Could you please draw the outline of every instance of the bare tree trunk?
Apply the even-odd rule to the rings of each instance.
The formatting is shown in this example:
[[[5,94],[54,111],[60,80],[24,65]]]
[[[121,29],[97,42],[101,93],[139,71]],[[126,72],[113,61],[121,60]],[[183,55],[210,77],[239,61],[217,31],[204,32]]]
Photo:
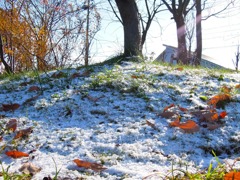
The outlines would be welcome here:
[[[122,20],[124,31],[124,55],[127,56],[133,56],[142,55],[141,40],[140,28],[138,11],[137,6],[135,0],[115,0]]]
[[[202,15],[201,17],[202,12],[202,9],[201,4],[202,4],[201,0],[196,0],[196,44],[197,42],[196,49],[196,54],[195,65],[200,65],[200,62],[202,58],[202,23],[201,25],[202,21]]]
[[[0,34],[0,59],[3,64],[5,68],[6,72],[10,74],[11,73],[13,73],[12,69],[7,63],[4,59],[3,48],[2,37]]]
[[[179,17],[175,19],[176,23],[177,31],[178,47],[177,57],[179,62],[183,63],[184,64],[188,64],[187,54],[186,39],[186,30],[184,18],[183,16],[179,16]]]

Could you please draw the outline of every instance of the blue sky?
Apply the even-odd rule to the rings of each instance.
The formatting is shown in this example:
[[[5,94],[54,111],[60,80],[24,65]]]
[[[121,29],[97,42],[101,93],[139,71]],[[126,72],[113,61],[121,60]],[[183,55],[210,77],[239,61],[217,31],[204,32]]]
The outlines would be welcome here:
[[[203,54],[210,56],[216,59],[216,62],[227,67],[233,67],[232,59],[234,59],[237,48],[237,46],[240,42],[240,13],[240,1],[237,1],[220,15],[220,17],[212,17],[205,21],[204,20],[202,25],[203,39]],[[91,53],[92,58],[93,56],[93,61],[101,61],[105,59],[116,55],[122,52],[123,48],[123,31],[122,26],[117,20],[113,14],[110,10],[110,7],[106,1],[98,5],[102,18],[101,29],[95,37],[96,40],[92,46]],[[176,34],[176,30],[174,21],[170,19],[171,15],[167,11],[160,13],[157,17],[159,23],[153,22],[148,34],[146,43],[143,50],[143,53],[148,56],[153,52],[157,56],[165,49],[161,44],[166,44],[170,45],[175,46],[177,45]],[[214,8],[209,8],[204,12],[207,14],[216,12],[224,7],[228,1],[219,0],[217,1],[215,0]]]

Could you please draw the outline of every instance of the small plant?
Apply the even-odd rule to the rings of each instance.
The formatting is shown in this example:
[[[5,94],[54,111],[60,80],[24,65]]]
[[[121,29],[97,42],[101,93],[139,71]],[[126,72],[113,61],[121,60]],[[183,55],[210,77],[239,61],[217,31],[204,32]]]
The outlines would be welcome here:
[[[31,176],[27,174],[15,174],[9,173],[9,170],[10,166],[8,166],[5,170],[4,168],[1,161],[0,162],[2,171],[0,173],[0,178],[2,175],[3,180],[30,180],[31,178]]]

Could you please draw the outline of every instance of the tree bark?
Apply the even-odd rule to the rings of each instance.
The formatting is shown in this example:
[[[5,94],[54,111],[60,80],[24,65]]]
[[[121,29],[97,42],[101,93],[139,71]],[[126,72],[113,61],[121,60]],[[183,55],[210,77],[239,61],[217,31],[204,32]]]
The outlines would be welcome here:
[[[192,8],[191,6],[188,10],[187,8],[190,2],[190,0],[178,0],[178,2],[175,1],[177,0],[165,1],[167,0],[162,0],[162,1],[166,6],[171,13],[172,13],[174,21],[175,21],[177,30],[178,49],[177,56],[178,62],[185,64],[188,64],[189,62],[187,56],[186,37],[186,31],[185,18],[187,14]]]
[[[139,19],[138,11],[137,6],[135,0],[115,0],[122,20],[124,31],[124,56],[135,56],[142,55],[141,38],[140,26]]]
[[[179,16],[175,19],[177,31],[178,47],[177,57],[179,62],[184,64],[188,64],[189,63],[188,60],[187,55],[186,38],[186,30],[184,18],[183,16]]]
[[[197,42],[196,47],[196,54],[195,65],[200,65],[200,62],[202,58],[202,23],[201,25],[202,21],[202,15],[201,17],[202,12],[202,9],[201,4],[202,4],[201,0],[196,0],[196,44]]]
[[[4,66],[7,73],[9,74],[13,73],[13,70],[12,69],[7,63],[4,59],[3,46],[2,40],[2,36],[0,34],[0,59]]]

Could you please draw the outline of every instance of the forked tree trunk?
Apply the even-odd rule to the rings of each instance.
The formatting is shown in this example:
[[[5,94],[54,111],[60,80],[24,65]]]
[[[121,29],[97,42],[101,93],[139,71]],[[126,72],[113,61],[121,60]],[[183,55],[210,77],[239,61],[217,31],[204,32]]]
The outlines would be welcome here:
[[[186,30],[184,18],[183,16],[179,16],[176,18],[175,19],[177,31],[178,47],[177,57],[179,62],[180,63],[184,64],[188,64],[189,63],[188,60],[187,55],[186,38]]]
[[[122,20],[124,31],[124,55],[127,56],[135,56],[142,55],[141,40],[141,35],[140,28],[138,11],[137,6],[135,0],[115,0]]]

